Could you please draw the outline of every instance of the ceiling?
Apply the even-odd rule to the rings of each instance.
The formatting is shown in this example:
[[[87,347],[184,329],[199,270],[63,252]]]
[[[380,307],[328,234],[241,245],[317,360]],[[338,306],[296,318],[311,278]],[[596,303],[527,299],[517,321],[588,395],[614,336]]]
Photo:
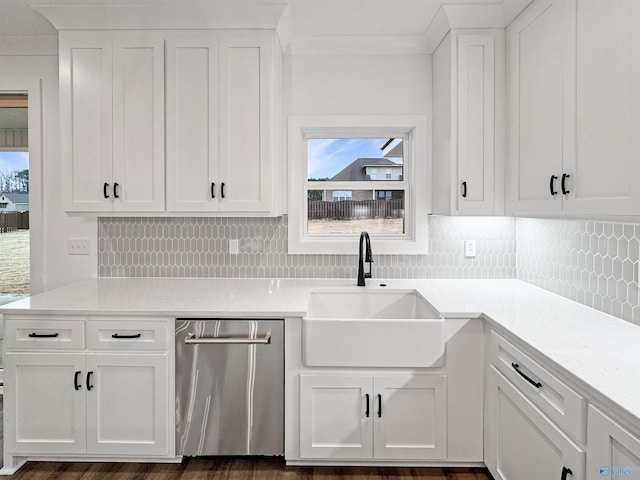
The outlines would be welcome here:
[[[401,36],[424,35],[442,5],[497,5],[508,11],[516,8],[519,12],[530,0],[234,0],[235,5],[268,4],[288,5],[291,18],[291,33],[293,38],[321,36],[326,37],[351,35],[364,36]],[[175,5],[202,5],[204,0],[0,0],[0,35],[56,35],[56,29],[41,15],[32,9],[30,5],[128,5],[156,5],[160,4]],[[207,3],[229,4],[229,0],[209,0]]]

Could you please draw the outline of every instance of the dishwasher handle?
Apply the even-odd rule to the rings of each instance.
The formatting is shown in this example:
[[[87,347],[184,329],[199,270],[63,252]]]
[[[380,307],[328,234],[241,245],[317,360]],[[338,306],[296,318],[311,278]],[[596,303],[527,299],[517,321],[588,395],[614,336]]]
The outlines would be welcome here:
[[[196,337],[194,333],[189,333],[185,338],[184,343],[187,344],[271,344],[271,332],[267,332],[264,337],[255,339],[256,338],[240,337]]]

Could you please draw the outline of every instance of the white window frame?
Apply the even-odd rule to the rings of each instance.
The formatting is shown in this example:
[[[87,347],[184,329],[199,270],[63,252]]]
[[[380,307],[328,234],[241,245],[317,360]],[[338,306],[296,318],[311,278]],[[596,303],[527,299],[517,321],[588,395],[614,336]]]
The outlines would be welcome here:
[[[370,233],[374,254],[428,254],[428,237],[427,216],[430,209],[430,196],[429,179],[431,175],[431,162],[428,144],[428,121],[426,115],[383,115],[379,116],[290,116],[288,120],[288,184],[288,254],[357,254],[359,234],[321,235],[307,233],[307,153],[306,142],[307,138],[379,138],[404,137],[403,180],[388,182],[393,185],[386,189],[403,189],[405,193],[405,234],[395,235]],[[350,189],[360,189],[359,182],[349,182]],[[382,189],[382,185],[376,184],[374,190]],[[342,188],[332,181],[331,186]],[[319,184],[317,190],[325,186]]]

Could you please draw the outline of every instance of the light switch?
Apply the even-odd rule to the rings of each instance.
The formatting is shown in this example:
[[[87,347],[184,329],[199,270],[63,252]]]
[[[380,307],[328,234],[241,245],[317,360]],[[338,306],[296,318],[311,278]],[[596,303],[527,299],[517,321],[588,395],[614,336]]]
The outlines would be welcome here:
[[[468,258],[472,258],[476,257],[476,241],[474,240],[465,240],[465,257]]]
[[[77,238],[73,239],[69,238],[71,239],[67,239],[67,253],[70,255],[90,255],[91,251],[90,246],[90,240],[88,239]]]
[[[229,239],[229,254],[235,255],[239,254],[239,240],[237,239]]]

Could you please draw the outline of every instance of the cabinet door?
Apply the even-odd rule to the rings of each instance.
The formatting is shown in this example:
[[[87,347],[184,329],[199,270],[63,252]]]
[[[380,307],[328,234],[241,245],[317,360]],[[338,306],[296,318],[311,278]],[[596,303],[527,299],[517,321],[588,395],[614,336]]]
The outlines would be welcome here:
[[[573,89],[567,91],[566,108],[576,116],[571,119],[575,137],[575,151],[565,159],[565,173],[572,175],[568,183],[570,193],[564,207],[565,211],[573,213],[636,215],[640,213],[640,162],[637,157],[640,150],[640,71],[640,4],[637,0],[590,0],[577,2],[573,1],[572,17],[576,20],[567,30],[573,33],[568,44],[575,53],[574,70],[568,78]]]
[[[585,453],[535,407],[504,377],[494,367],[490,367],[488,386],[489,412],[485,420],[488,430],[486,440],[485,463],[496,480],[523,480],[560,479],[564,468],[570,470],[572,480],[585,480]]]
[[[457,209],[459,214],[494,214],[494,203],[496,151],[495,145],[496,123],[495,101],[496,103],[495,80],[496,59],[494,35],[458,35],[457,40],[457,123],[458,127],[457,144],[457,152],[458,182]]]
[[[86,448],[85,427],[86,429],[85,406],[85,356],[81,354],[6,353],[4,357],[4,375],[5,379],[4,402],[4,446],[5,452],[13,454],[84,454]],[[73,381],[77,381],[78,390]]]
[[[220,211],[269,211],[271,203],[271,93],[272,88],[270,60],[272,54],[269,36],[254,34],[243,35],[228,33],[223,33],[220,39],[219,61],[220,113],[219,120],[220,144],[219,157]]]
[[[507,186],[511,213],[525,213],[559,212],[562,207],[562,196],[559,192],[563,166],[563,34],[563,0],[536,0],[507,28],[509,85],[510,150],[509,157],[510,180]],[[558,194],[551,195],[551,186]]]
[[[447,455],[447,436],[446,379],[445,375],[374,377],[374,387],[373,416],[374,420],[374,458],[381,459],[414,460],[445,459]]]
[[[640,472],[640,437],[634,435],[610,419],[596,408],[589,406],[588,412],[587,471],[591,477],[596,478],[604,477],[609,478],[632,478]]]
[[[167,211],[217,211],[220,194],[220,181],[218,174],[218,33],[208,32],[200,36],[178,37],[170,37],[167,42]]]
[[[113,41],[113,156],[114,211],[164,211],[164,40],[156,34],[116,36]]]
[[[169,401],[169,383],[168,358],[167,354],[111,354],[88,354],[87,360],[88,383],[87,388],[87,453],[92,454],[127,455],[160,455],[168,453]]]
[[[59,37],[60,107],[60,115],[61,153],[64,173],[61,177],[65,211],[97,212],[109,211],[113,208],[111,179],[112,175],[112,50],[111,40],[106,32],[61,32]]]
[[[373,413],[372,380],[371,376],[325,375],[300,375],[300,458],[353,459],[372,459],[372,417]]]

